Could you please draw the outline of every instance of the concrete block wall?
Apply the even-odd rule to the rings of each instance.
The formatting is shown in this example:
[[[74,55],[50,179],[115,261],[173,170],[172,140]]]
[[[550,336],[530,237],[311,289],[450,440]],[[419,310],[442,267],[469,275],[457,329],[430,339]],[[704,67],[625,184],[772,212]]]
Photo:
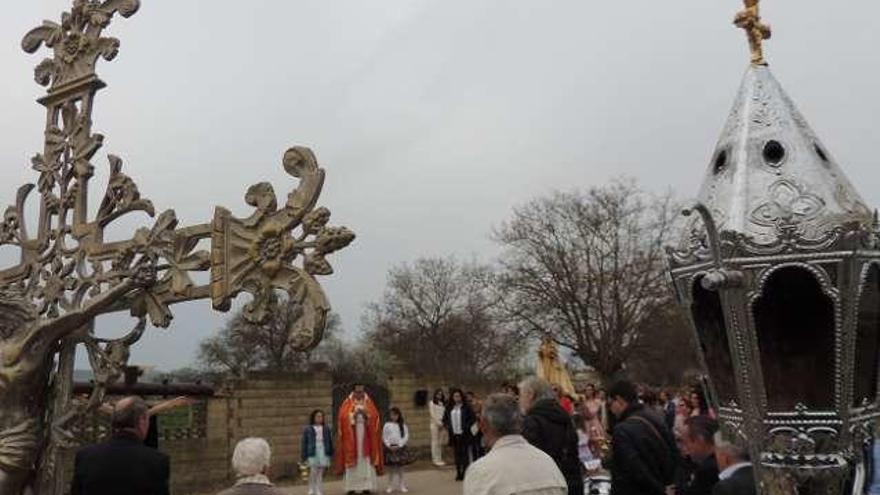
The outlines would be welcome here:
[[[206,436],[199,439],[165,440],[160,443],[160,449],[171,457],[171,491],[176,494],[202,493],[231,485],[234,480],[231,464],[231,458],[237,441],[247,437],[262,437],[268,441],[272,449],[272,479],[298,478],[301,433],[308,421],[309,414],[315,409],[329,411],[332,405],[332,380],[328,374],[319,372],[306,374],[254,374],[247,379],[228,384],[222,394],[207,400]]]
[[[428,406],[415,406],[415,395],[418,390],[428,390],[429,401],[434,389],[441,387],[438,380],[427,377],[417,377],[411,374],[396,374],[388,381],[388,386],[390,398],[390,406],[399,407],[407,422],[410,432],[409,447],[421,453],[430,453],[430,415]]]
[[[227,433],[228,405],[226,398],[212,398],[207,400],[206,438],[195,439],[165,440],[160,441],[160,449],[169,455],[171,466],[171,478],[172,492],[176,494],[184,494],[227,485],[230,479],[229,460],[232,454]]]
[[[428,405],[416,406],[415,401],[416,392],[420,390],[426,390],[428,402],[433,396],[434,390],[441,388],[448,393],[449,384],[438,378],[427,376],[417,376],[411,373],[396,373],[389,379],[388,386],[390,397],[390,405],[400,408],[409,426],[410,432],[410,447],[417,450],[423,459],[428,459],[430,454],[430,414]],[[477,385],[463,388],[474,391],[480,398],[494,391],[489,385]],[[448,457],[447,461],[451,460],[451,453],[446,453]]]
[[[229,465],[227,444],[226,439],[188,439],[184,440],[171,440],[161,442],[160,449],[170,456],[171,468],[171,479],[172,493],[181,494],[198,492],[208,489],[219,488],[228,484],[229,480]]]
[[[266,439],[272,448],[272,472],[275,479],[298,476],[298,464],[300,460],[300,441],[302,431],[307,424],[310,413],[317,408],[329,413],[332,406],[332,378],[324,371],[305,374],[256,374],[234,385],[227,400],[231,403],[229,408],[228,433],[230,453],[239,440],[248,437],[261,437]]]
[[[237,442],[246,437],[253,436],[265,438],[272,447],[272,478],[276,480],[298,478],[301,434],[313,409],[321,409],[331,415],[333,388],[332,377],[325,370],[302,374],[253,374],[246,379],[231,383],[215,397],[207,400],[206,438],[161,441],[160,448],[171,456],[172,488],[174,494],[205,493],[231,484],[234,478],[230,463],[233,450]],[[427,406],[415,406],[415,395],[418,390],[427,390],[429,400],[436,388],[448,389],[449,385],[438,379],[401,372],[394,375],[387,384],[391,406],[399,407],[408,421],[411,437],[410,446],[422,460],[428,460],[430,448],[429,411]],[[493,391],[491,386],[465,387],[481,396]],[[451,451],[444,454],[448,463],[452,460]]]

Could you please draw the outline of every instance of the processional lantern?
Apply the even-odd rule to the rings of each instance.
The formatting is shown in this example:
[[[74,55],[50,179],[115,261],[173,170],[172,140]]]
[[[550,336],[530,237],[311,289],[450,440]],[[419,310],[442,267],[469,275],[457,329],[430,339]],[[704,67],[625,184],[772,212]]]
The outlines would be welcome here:
[[[288,327],[288,340],[293,349],[308,350],[321,340],[329,305],[315,276],[333,273],[326,256],[351,244],[355,235],[344,227],[328,227],[329,210],[316,206],[325,176],[309,148],[292,147],[283,154],[282,167],[300,183],[280,203],[270,183],[251,185],[243,199],[254,209],[250,217],[238,218],[220,206],[206,223],[181,227],[172,209],[159,212],[140,192],[133,179],[122,171],[122,158],[108,155],[109,181],[94,216],[90,218],[89,187],[94,169],[93,158],[102,146],[103,136],[92,131],[92,112],[97,92],[105,86],[94,71],[98,59],[112,60],[118,52],[119,40],[101,35],[116,13],[128,18],[139,9],[139,0],[73,0],[72,10],[63,13],[60,23],[48,21],[26,34],[21,45],[26,52],[34,52],[43,44],[53,52],[35,67],[35,81],[49,89],[39,101],[46,109],[43,150],[30,160],[38,176],[37,183],[22,186],[0,221],[0,244],[18,248],[21,257],[16,265],[0,270],[0,494],[31,493],[46,495],[65,493],[61,453],[77,444],[70,426],[100,405],[108,384],[120,379],[132,346],[142,335],[148,322],[163,328],[171,324],[172,304],[208,298],[217,310],[226,311],[240,291],[254,296],[244,308],[245,317],[257,323],[268,317],[268,304],[278,291],[286,292],[290,302],[299,306],[298,317]],[[77,401],[72,396],[74,358],[79,344],[85,347],[97,382],[87,400]],[[130,311],[135,323],[130,333],[119,339],[99,339],[94,332],[94,319],[103,313]],[[152,225],[136,230],[129,240],[106,242],[103,235],[108,225],[136,211],[153,217]],[[29,231],[25,216],[27,198],[36,189],[38,196],[37,231]],[[210,282],[199,285],[191,275],[195,272],[210,272]]]
[[[757,0],[746,0],[746,8],[734,21],[747,32],[753,56],[700,188],[697,204],[685,214],[695,212],[677,246],[668,250],[670,269],[677,300],[689,311],[723,430],[749,447],[762,494],[839,494],[859,482],[863,444],[873,438],[874,422],[878,415],[878,353],[880,345],[880,238],[877,220],[770,71],[763,57],[762,41],[770,36],[770,28],[760,22]]]

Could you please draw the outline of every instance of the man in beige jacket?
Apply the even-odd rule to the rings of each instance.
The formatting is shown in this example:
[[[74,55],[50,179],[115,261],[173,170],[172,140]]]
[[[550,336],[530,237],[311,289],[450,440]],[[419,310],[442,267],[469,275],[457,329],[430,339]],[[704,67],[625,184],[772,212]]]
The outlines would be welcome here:
[[[480,423],[486,443],[491,449],[489,453],[470,466],[466,473],[464,483],[464,495],[566,495],[568,490],[566,481],[556,464],[547,454],[529,444],[520,434],[522,419],[517,398],[504,394],[492,394],[484,401]]]

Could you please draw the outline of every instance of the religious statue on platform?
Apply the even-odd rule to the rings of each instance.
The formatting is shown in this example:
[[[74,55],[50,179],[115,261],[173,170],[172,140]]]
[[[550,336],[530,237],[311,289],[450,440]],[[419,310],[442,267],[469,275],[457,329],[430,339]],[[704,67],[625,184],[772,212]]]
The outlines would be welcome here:
[[[377,487],[377,477],[382,474],[384,467],[381,432],[381,420],[378,408],[366,392],[363,384],[355,384],[352,392],[341,405],[337,414],[337,438],[334,464],[338,474],[344,475],[345,492],[360,492],[375,491]]]
[[[569,374],[559,357],[557,345],[549,336],[545,336],[538,350],[537,375],[559,388],[560,392],[571,397],[576,397],[576,392]]]
[[[74,423],[100,406],[107,385],[120,378],[131,348],[142,336],[148,323],[167,328],[172,318],[172,304],[209,298],[216,310],[227,311],[233,298],[243,291],[254,296],[244,309],[245,318],[258,323],[267,318],[267,305],[279,290],[287,293],[290,300],[302,308],[301,316],[289,325],[287,338],[293,348],[303,351],[315,347],[322,338],[329,305],[315,276],[333,273],[326,256],[351,244],[355,235],[344,227],[328,227],[330,211],[316,206],[325,176],[310,149],[294,146],[285,152],[281,165],[300,182],[281,205],[270,183],[251,185],[243,199],[255,210],[249,217],[236,219],[226,208],[217,207],[210,221],[180,228],[173,209],[157,214],[152,202],[142,197],[133,179],[122,172],[122,160],[113,154],[107,156],[110,174],[102,201],[90,210],[88,185],[94,173],[93,158],[103,144],[103,135],[92,132],[92,111],[96,93],[105,86],[94,71],[97,59],[113,60],[119,48],[119,40],[101,35],[116,13],[128,18],[139,9],[139,0],[74,0],[71,10],[62,14],[60,23],[48,21],[27,33],[21,43],[26,52],[34,52],[43,44],[54,52],[35,67],[35,80],[49,89],[39,101],[46,109],[43,149],[30,160],[39,180],[19,188],[16,200],[0,217],[0,245],[17,247],[21,257],[16,265],[0,270],[0,495],[64,494],[64,479],[59,453],[77,445]],[[94,319],[104,313],[127,311],[137,320],[133,329],[121,339],[103,339],[94,334]],[[79,345],[84,347],[94,374],[95,386],[89,399],[78,403],[72,393],[74,360]],[[104,240],[105,229],[120,218],[136,212],[154,218],[151,227],[138,228],[129,239],[110,242]],[[37,230],[32,235],[24,218],[28,196],[35,189],[40,193]],[[210,270],[210,282],[199,285],[190,274]]]

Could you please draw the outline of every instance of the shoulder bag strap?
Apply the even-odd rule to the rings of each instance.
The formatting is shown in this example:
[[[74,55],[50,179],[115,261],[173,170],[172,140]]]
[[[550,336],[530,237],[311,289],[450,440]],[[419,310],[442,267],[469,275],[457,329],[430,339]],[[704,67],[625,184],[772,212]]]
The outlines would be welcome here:
[[[654,425],[648,420],[642,417],[637,415],[633,415],[626,419],[629,420],[635,420],[647,426],[658,440],[665,446],[668,448],[669,447],[665,439],[661,435]]]

